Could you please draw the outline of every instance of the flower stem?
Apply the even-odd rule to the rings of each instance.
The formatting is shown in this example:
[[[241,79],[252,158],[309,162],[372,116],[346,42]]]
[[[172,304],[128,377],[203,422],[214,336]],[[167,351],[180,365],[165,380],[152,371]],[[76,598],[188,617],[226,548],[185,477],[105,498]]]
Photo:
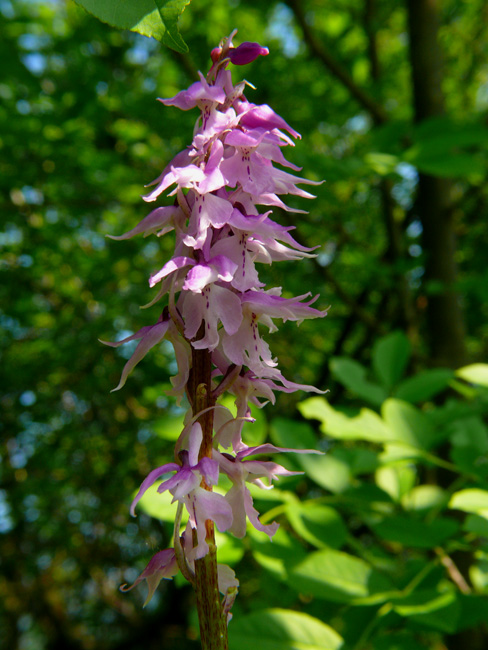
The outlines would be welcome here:
[[[195,561],[195,588],[200,630],[202,650],[228,650],[226,618],[223,611],[218,586],[217,557],[217,550],[215,542],[214,525],[211,520],[206,520],[205,524],[206,532],[206,541],[209,547],[209,553],[204,557]],[[189,379],[187,389],[189,399],[192,405],[193,415],[207,409],[199,418],[203,434],[203,438],[199,454],[199,458],[212,456],[212,445],[214,409],[215,400],[211,393],[211,373],[212,367],[211,352],[205,349],[199,350],[192,347],[192,368]],[[211,491],[211,487],[202,479],[201,487]],[[194,541],[196,544],[196,531],[194,531]]]

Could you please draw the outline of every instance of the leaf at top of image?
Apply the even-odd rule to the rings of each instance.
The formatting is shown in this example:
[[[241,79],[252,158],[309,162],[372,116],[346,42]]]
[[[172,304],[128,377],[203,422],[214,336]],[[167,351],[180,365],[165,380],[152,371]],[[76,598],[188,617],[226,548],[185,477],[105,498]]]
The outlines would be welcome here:
[[[103,22],[120,29],[128,29],[148,37],[152,37],[162,42],[168,47],[179,52],[187,52],[188,48],[178,30],[178,18],[192,0],[139,0],[135,3],[131,0],[74,0],[77,4]]]

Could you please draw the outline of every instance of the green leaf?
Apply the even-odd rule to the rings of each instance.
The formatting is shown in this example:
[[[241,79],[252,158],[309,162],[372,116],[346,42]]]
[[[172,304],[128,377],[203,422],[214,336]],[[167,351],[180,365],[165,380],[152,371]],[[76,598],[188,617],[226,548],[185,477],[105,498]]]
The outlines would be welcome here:
[[[461,606],[454,590],[449,589],[443,593],[433,590],[418,590],[409,596],[399,600],[395,600],[394,611],[402,616],[411,618],[417,622],[440,631],[451,633],[456,631],[460,613]]]
[[[330,368],[333,376],[342,384],[357,396],[362,398],[366,401],[375,406],[380,406],[387,396],[387,394],[383,388],[374,383],[367,380],[366,377],[367,371],[361,364],[351,359],[343,357],[334,357],[330,363]]]
[[[488,594],[488,555],[480,549],[476,554],[476,563],[469,567],[469,577],[476,591],[483,594]]]
[[[253,556],[256,562],[272,574],[278,580],[286,580],[287,574],[287,568],[293,566],[306,557],[307,554],[304,548],[284,527],[280,527],[271,540],[260,532],[249,526],[248,533],[251,543],[251,547]]]
[[[405,494],[410,491],[415,483],[417,476],[415,470],[410,463],[396,463],[393,465],[380,467],[375,474],[375,481],[378,486],[388,494],[395,502],[399,502]]]
[[[488,619],[488,599],[484,596],[480,596],[472,594],[459,594],[458,596],[461,606],[461,611],[457,628],[459,630],[464,630],[479,624],[480,623],[485,623]]]
[[[331,437],[346,440],[363,440],[371,442],[384,442],[395,439],[393,434],[378,414],[368,409],[361,409],[359,415],[351,418],[336,410],[323,397],[316,397],[303,401],[298,407],[304,418],[316,419],[321,422],[321,431]]]
[[[301,593],[340,603],[352,603],[359,604],[363,603],[382,602],[388,597],[382,593],[391,590],[392,586],[388,579],[363,560],[343,552],[331,549],[324,549],[310,554],[290,571],[290,585]]]
[[[404,333],[398,331],[390,334],[380,339],[374,346],[372,356],[372,364],[376,375],[386,389],[389,390],[398,382],[403,375],[410,357],[410,344]]]
[[[452,432],[450,438],[452,445],[450,452],[451,459],[466,475],[473,476],[477,476],[483,479],[488,475],[488,429],[480,417],[468,417],[452,422],[450,426]]]
[[[399,515],[395,515],[387,518],[377,524],[372,525],[373,529],[378,536],[389,542],[395,542],[408,547],[419,548],[433,548],[440,545],[447,539],[455,534],[459,528],[459,524],[452,519],[442,518],[438,518],[431,522],[427,523],[420,520]]]
[[[303,503],[297,500],[296,502],[291,502],[286,505],[286,515],[295,532],[305,540],[318,548],[330,547],[335,548],[340,548],[345,542],[347,535],[347,529],[340,515],[332,508],[321,504],[310,502]]]
[[[432,425],[426,416],[419,410],[410,404],[394,398],[390,398],[383,404],[382,411],[383,418],[393,433],[395,442],[397,442],[420,449],[427,449],[432,446],[435,438],[435,434]]]
[[[457,123],[447,117],[435,117],[425,121],[415,129],[414,138],[415,144],[404,153],[404,159],[415,166],[423,172],[440,176],[451,177],[459,176],[473,179],[483,177],[486,171],[486,165],[480,154],[482,148],[486,148],[488,140],[488,129],[482,124],[467,124]]]
[[[374,640],[374,646],[372,646],[372,650],[432,650],[432,646],[428,639],[425,640],[426,646],[413,631],[407,630],[403,630],[398,632],[393,632],[389,631],[384,635]]]
[[[465,380],[471,383],[486,387],[488,387],[488,364],[477,363],[469,365],[457,370],[455,374]]]
[[[448,387],[449,383],[453,376],[452,370],[440,369],[429,369],[421,372],[414,376],[407,379],[400,383],[395,391],[395,396],[399,399],[413,403],[427,401]]]
[[[74,0],[87,11],[102,21],[120,29],[128,29],[163,42],[167,46],[179,52],[187,52],[188,48],[179,34],[177,23],[179,17],[191,0],[127,0]]]
[[[391,154],[378,152],[369,152],[364,157],[364,161],[368,167],[369,167],[376,173],[380,175],[388,175],[393,173],[401,160],[396,156]]]
[[[480,177],[484,176],[486,172],[486,164],[483,159],[479,156],[468,153],[454,153],[444,156],[441,155],[437,156],[430,155],[426,152],[414,147],[405,153],[405,160],[416,167],[419,171],[431,175],[449,178],[457,177],[466,178],[474,182]]]
[[[476,514],[483,517],[488,518],[488,491],[478,488],[467,488],[454,493],[451,497],[448,506],[450,508]]]
[[[163,35],[162,42],[168,47],[182,53],[188,52],[188,47],[182,38],[178,30],[178,19],[185,9],[192,0],[154,0],[157,6],[163,23],[166,29]]]
[[[466,518],[462,528],[464,531],[474,533],[477,535],[488,538],[488,519],[475,514],[469,514]]]
[[[289,418],[277,417],[272,420],[270,426],[270,436],[274,444],[281,447],[297,449],[316,449],[317,445],[317,437],[310,425],[305,422],[300,422]]]
[[[448,496],[445,490],[435,485],[420,485],[413,488],[402,497],[401,502],[405,510],[413,511],[421,513],[426,512],[432,509],[437,509],[447,505],[448,500]]]
[[[474,479],[485,479],[488,475],[488,462],[485,454],[481,455],[477,448],[469,446],[464,446],[460,447],[453,447],[450,452],[451,461],[458,467],[458,470],[467,476]]]
[[[488,145],[488,130],[483,123],[472,123],[455,121],[451,117],[445,116],[437,116],[424,120],[415,126],[415,131],[414,138],[419,142],[425,143],[425,148],[437,155],[445,155],[448,150],[453,147],[462,147]]]
[[[306,614],[291,610],[275,609],[254,612],[246,616],[237,618],[229,628],[229,644],[232,650],[249,650],[249,648],[259,648],[259,650],[328,650],[339,650],[343,644],[343,639],[330,627],[321,621]]]
[[[471,448],[477,451],[480,456],[485,456],[488,452],[488,428],[484,423],[480,417],[473,416],[454,421],[451,425],[452,433],[450,437],[452,444],[456,447],[464,447]]]
[[[357,511],[362,513],[371,511],[377,513],[390,514],[393,510],[391,497],[388,493],[377,486],[373,484],[364,482],[354,486],[341,495],[345,502]]]
[[[364,474],[369,474],[375,471],[379,464],[377,451],[372,449],[358,447],[348,448],[342,447],[333,449],[332,453],[336,459],[340,460],[347,464],[353,476],[358,476]]]
[[[344,460],[336,457],[332,452],[322,456],[315,455],[303,456],[298,457],[297,461],[303,469],[308,477],[320,486],[334,493],[341,493],[351,485],[352,480],[352,476],[350,468]]]

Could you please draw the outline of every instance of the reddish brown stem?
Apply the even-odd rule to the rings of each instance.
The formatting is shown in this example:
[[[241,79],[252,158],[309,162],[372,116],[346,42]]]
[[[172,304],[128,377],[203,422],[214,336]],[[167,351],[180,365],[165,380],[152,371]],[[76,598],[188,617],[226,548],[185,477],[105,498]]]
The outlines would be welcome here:
[[[207,520],[205,524],[206,530],[206,541],[209,546],[209,552],[205,557],[195,561],[195,587],[201,639],[202,650],[228,650],[227,627],[218,587],[218,577],[214,526],[212,520]],[[197,350],[192,347],[192,368],[188,383],[187,391],[194,415],[204,410],[208,409],[198,420],[202,428],[203,436],[199,457],[211,457],[212,453],[213,421],[214,411],[211,407],[215,406],[215,400],[212,396],[211,387],[211,373],[212,369],[211,352],[207,350]],[[202,480],[202,487],[211,491],[211,487]],[[196,530],[193,535],[196,539]]]

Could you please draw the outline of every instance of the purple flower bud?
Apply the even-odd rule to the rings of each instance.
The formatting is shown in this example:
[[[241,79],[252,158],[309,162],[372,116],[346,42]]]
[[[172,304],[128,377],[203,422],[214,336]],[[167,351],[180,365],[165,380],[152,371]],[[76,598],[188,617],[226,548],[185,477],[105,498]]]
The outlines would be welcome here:
[[[236,48],[229,49],[228,55],[232,63],[236,65],[245,65],[255,60],[258,56],[262,55],[265,56],[269,54],[268,48],[260,46],[258,43],[252,42],[244,42]]]

